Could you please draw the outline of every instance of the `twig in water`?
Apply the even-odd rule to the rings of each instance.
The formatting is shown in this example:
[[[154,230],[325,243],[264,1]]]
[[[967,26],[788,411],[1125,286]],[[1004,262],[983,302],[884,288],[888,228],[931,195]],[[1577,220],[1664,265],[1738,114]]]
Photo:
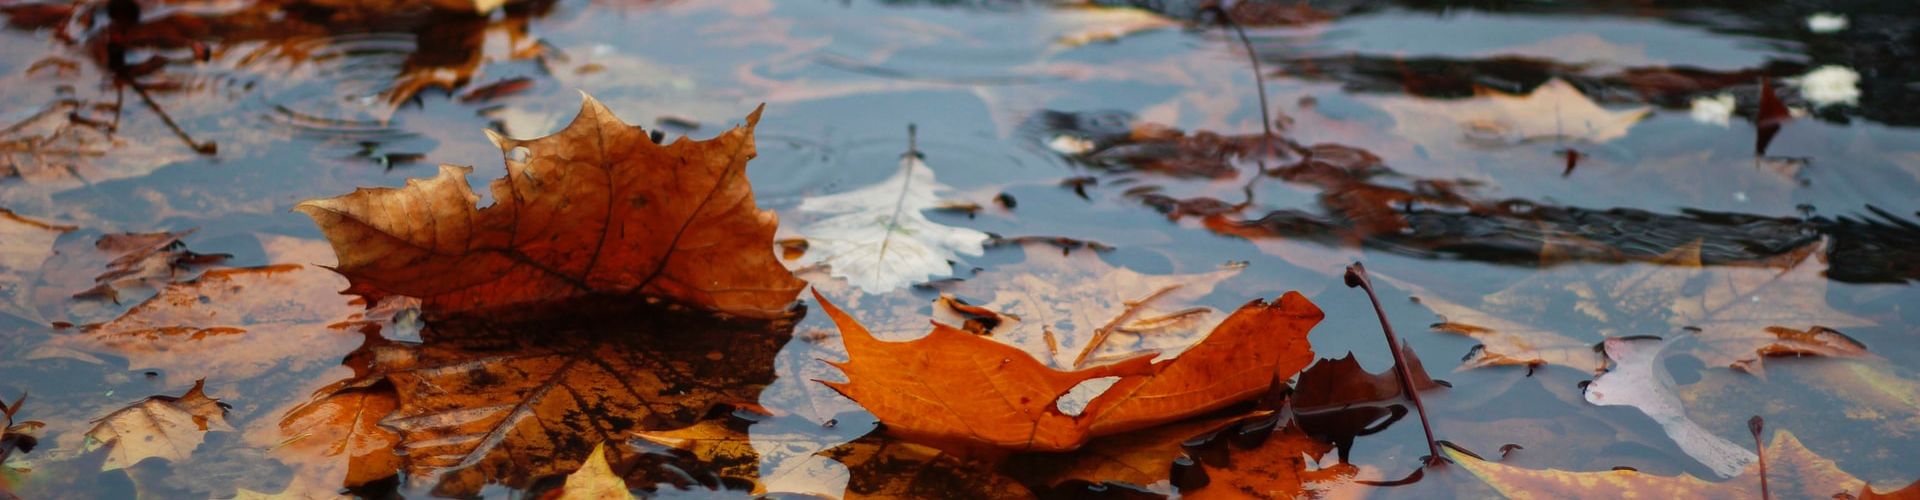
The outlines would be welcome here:
[[[1368,276],[1361,264],[1357,262],[1346,267],[1345,281],[1348,286],[1363,288],[1368,295],[1380,321],[1395,362],[1395,371],[1405,394],[1412,402],[1419,415],[1430,453],[1424,460],[1427,466],[1435,466],[1451,462],[1441,455],[1438,442],[1434,438],[1428,416],[1413,380],[1400,344],[1386,317]]]
[[[1749,421],[1748,426],[1755,440],[1760,474],[1760,484],[1762,496],[1762,500],[1770,500],[1770,496],[1765,458],[1765,449],[1761,439],[1763,427],[1763,418],[1755,414]]]

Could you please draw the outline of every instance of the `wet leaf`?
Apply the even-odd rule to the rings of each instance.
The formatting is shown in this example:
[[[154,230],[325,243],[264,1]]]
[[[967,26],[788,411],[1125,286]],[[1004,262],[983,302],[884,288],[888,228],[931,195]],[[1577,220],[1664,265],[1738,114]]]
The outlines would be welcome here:
[[[605,443],[595,444],[592,452],[578,470],[567,475],[564,485],[551,500],[631,500],[635,498],[627,488],[625,480],[613,472],[606,457]]]
[[[1658,423],[1683,451],[1723,477],[1735,476],[1756,459],[1755,454],[1701,426],[1689,417],[1680,397],[1676,394],[1674,381],[1660,362],[1660,353],[1671,341],[1644,339],[1612,338],[1604,341],[1605,353],[1613,363],[1609,371],[1596,377],[1584,390],[1586,401],[1598,405],[1625,405],[1637,408]]]
[[[393,385],[399,406],[379,424],[399,433],[403,472],[431,480],[438,495],[468,496],[490,482],[525,489],[534,479],[571,472],[588,456],[594,443],[623,439],[633,432],[679,428],[696,422],[717,404],[756,400],[762,388],[774,379],[772,357],[790,337],[791,322],[706,318],[677,306],[638,307],[622,302],[615,311],[565,322],[553,321],[504,329],[490,323],[468,325],[469,331],[449,331],[460,327],[442,321],[423,334],[423,344],[376,340],[354,355],[370,359],[367,375],[341,385],[352,387],[383,379]]]
[[[1206,485],[1189,490],[1183,489],[1180,498],[1205,500],[1216,499],[1240,499],[1323,498],[1342,488],[1353,487],[1353,479],[1360,469],[1353,464],[1339,463],[1321,468],[1313,466],[1334,449],[1333,445],[1314,440],[1291,421],[1273,423],[1270,419],[1265,428],[1257,428],[1252,431],[1270,433],[1254,447],[1236,446],[1233,439],[1219,439],[1208,445],[1228,447],[1223,460],[1211,461],[1203,457],[1194,461],[1205,471]]]
[[[116,411],[95,421],[95,426],[86,433],[89,450],[101,447],[109,448],[110,452],[101,470],[113,470],[131,466],[145,459],[157,457],[172,461],[185,461],[203,442],[208,431],[234,431],[225,417],[230,406],[204,394],[202,381],[180,397],[156,395]]]
[[[886,342],[875,338],[844,312],[821,299],[822,308],[834,319],[847,346],[849,361],[833,364],[847,374],[849,383],[826,383],[874,413],[895,434],[914,441],[965,449],[983,446],[1018,451],[1063,451],[1075,449],[1091,437],[1131,431],[1207,412],[1264,392],[1274,378],[1289,378],[1312,360],[1305,334],[1323,317],[1319,309],[1297,293],[1289,292],[1273,303],[1257,300],[1244,305],[1179,357],[1149,364],[1145,356],[1073,372],[1050,369],[1019,349],[936,323],[928,336],[908,342]],[[1120,377],[1076,415],[1067,415],[1055,402],[1080,383],[1102,377]]]
[[[1453,460],[1510,498],[1616,499],[1621,498],[1709,498],[1733,500],[1761,498],[1758,462],[1747,466],[1741,476],[1722,482],[1711,482],[1687,475],[1672,477],[1658,476],[1632,471],[1577,472],[1554,470],[1530,470],[1484,461],[1449,450]],[[1808,449],[1788,431],[1777,432],[1766,451],[1766,477],[1772,498],[1825,499],[1848,495],[1858,498],[1884,497],[1862,481],[1841,470],[1831,461]],[[1897,494],[1910,494],[1911,487]]]
[[[1601,107],[1571,84],[1558,78],[1549,80],[1524,96],[1481,89],[1474,98],[1465,100],[1444,100],[1397,98],[1380,101],[1380,106],[1394,117],[1396,133],[1419,142],[1445,146],[1444,151],[1458,148],[1447,144],[1468,143],[1494,145],[1558,139],[1595,143],[1602,143],[1625,136],[1632,125],[1652,112],[1649,107],[1641,107],[1616,111]]]
[[[1251,416],[1236,414],[1222,417],[1204,418],[1147,428],[1136,431],[1095,438],[1079,449],[1063,453],[1040,453],[1015,455],[1003,469],[1029,483],[1052,486],[1076,480],[1094,484],[1109,482],[1145,486],[1167,481],[1176,461],[1186,453],[1183,444],[1195,438],[1224,428]]]
[[[110,322],[85,326],[78,332],[58,335],[46,345],[125,357],[130,370],[158,370],[180,379],[244,380],[276,369],[297,371],[336,361],[338,356],[352,350],[361,340],[360,328],[384,321],[406,304],[394,300],[370,312],[356,300],[336,295],[345,281],[322,268],[284,263],[273,267],[211,270],[192,282],[168,285],[157,295]]]
[[[821,452],[820,455],[846,464],[849,474],[848,491],[840,498],[847,500],[1031,500],[1036,498],[1032,492],[1018,483],[994,471],[991,465],[950,453],[937,448],[883,437],[871,436]]]
[[[40,314],[34,302],[32,291],[40,276],[43,266],[51,252],[59,235],[77,229],[73,226],[51,224],[20,216],[9,210],[0,207],[0,312],[43,326],[48,322]]]
[[[106,235],[94,242],[95,252],[58,252],[64,255],[97,255],[111,258],[103,267],[82,256],[61,265],[88,274],[99,271],[100,266],[107,270],[93,277],[94,286],[71,294],[75,298],[90,298],[122,302],[122,289],[189,280],[194,274],[189,272],[195,266],[223,261],[230,256],[223,254],[199,254],[186,250],[181,239],[195,232],[191,230],[177,233],[131,233]],[[50,274],[57,274],[58,270],[50,269]]]
[[[981,256],[988,235],[972,229],[942,225],[928,219],[923,212],[940,204],[937,194],[950,188],[937,182],[932,169],[926,165],[919,152],[910,150],[902,159],[900,171],[876,184],[844,193],[808,198],[799,205],[799,211],[826,217],[802,227],[797,231],[807,239],[808,250],[795,264],[800,265],[826,265],[832,274],[869,293],[882,293],[951,273],[950,261],[962,255]]]
[[[393,451],[400,441],[397,433],[380,423],[398,408],[398,399],[391,385],[379,384],[368,388],[342,390],[328,394],[294,409],[277,421],[264,422],[268,426],[249,430],[246,437],[250,443],[270,449],[269,454],[294,469],[295,484],[290,484],[285,491],[292,492],[309,488],[318,491],[337,491],[346,487],[356,487],[391,476],[399,470],[403,459]]]
[[[429,315],[476,314],[539,314],[508,309],[538,302],[596,294],[630,294],[671,297],[687,303],[739,315],[764,318],[782,315],[804,283],[790,275],[770,251],[775,214],[757,209],[745,173],[745,163],[755,155],[752,131],[759,112],[747,116],[747,124],[707,141],[680,140],[665,146],[654,144],[643,129],[622,123],[612,112],[588,96],[577,119],[559,133],[532,141],[490,136],[507,156],[508,175],[491,183],[496,204],[479,210],[465,178],[468,168],[443,165],[437,178],[411,180],[405,188],[362,189],[346,196],[303,202],[295,208],[315,218],[340,257],[338,271],[352,282],[348,292],[375,298],[395,293],[420,298]]]
[[[1189,302],[1211,293],[1218,283],[1238,274],[1243,267],[1233,266],[1200,274],[1148,275],[1110,265],[1093,249],[1064,250],[1048,243],[1028,243],[1021,246],[1027,258],[1023,263],[993,268],[967,280],[936,285],[941,291],[965,297],[989,300],[979,306],[1000,315],[999,325],[981,331],[1002,342],[1017,346],[1054,367],[1079,367],[1099,359],[1111,359],[1147,352],[1175,352],[1186,348],[1220,322],[1224,315],[1209,307],[1192,307]],[[935,307],[935,319],[960,324],[950,307]]]
[[[1293,395],[1289,400],[1295,411],[1307,412],[1345,407],[1354,405],[1396,400],[1402,398],[1405,392],[1393,366],[1379,373],[1366,372],[1351,353],[1340,359],[1323,358],[1301,373]],[[1409,368],[1416,391],[1425,391],[1443,386],[1432,380],[1413,351],[1403,347],[1404,358],[1408,360]]]

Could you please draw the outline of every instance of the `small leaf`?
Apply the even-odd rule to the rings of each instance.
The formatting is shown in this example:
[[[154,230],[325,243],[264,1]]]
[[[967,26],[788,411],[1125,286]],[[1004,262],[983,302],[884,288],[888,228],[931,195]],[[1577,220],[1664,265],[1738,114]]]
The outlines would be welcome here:
[[[106,447],[111,450],[101,470],[105,471],[128,467],[144,459],[157,457],[173,461],[184,461],[204,441],[206,433],[214,431],[234,431],[225,419],[229,406],[204,394],[202,380],[181,397],[157,395],[121,409],[94,421],[95,426],[86,433],[89,450]]]

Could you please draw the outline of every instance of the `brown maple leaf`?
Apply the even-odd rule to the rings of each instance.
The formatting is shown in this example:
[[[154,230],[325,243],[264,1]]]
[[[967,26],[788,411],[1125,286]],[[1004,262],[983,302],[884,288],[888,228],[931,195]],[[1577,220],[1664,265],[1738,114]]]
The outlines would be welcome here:
[[[1760,462],[1748,465],[1743,474],[1723,482],[1710,482],[1688,475],[1667,477],[1626,470],[1583,472],[1526,469],[1485,461],[1449,450],[1452,459],[1509,498],[1609,499],[1630,498],[1707,498],[1731,500],[1761,499]],[[1777,432],[1765,453],[1766,479],[1772,498],[1826,499],[1831,498],[1888,498],[1887,494],[1878,493],[1864,482],[1841,470],[1831,461],[1809,450],[1788,431]],[[1914,496],[1920,489],[1911,486],[1890,495]]]
[[[506,176],[491,183],[495,205],[479,209],[465,178],[468,168],[443,165],[435,178],[410,180],[405,188],[362,189],[345,196],[304,202],[294,208],[315,218],[340,257],[337,271],[350,279],[348,292],[374,297],[395,294],[421,298],[424,310],[434,316],[484,311],[507,315],[506,308],[588,295],[641,295],[662,297],[738,315],[766,318],[782,315],[804,283],[787,272],[770,250],[776,215],[757,209],[744,169],[755,153],[752,131],[760,111],[748,115],[747,124],[707,141],[679,140],[664,146],[655,144],[641,128],[623,123],[597,101],[587,96],[578,117],[562,132],[530,141],[489,135],[508,157]]]
[[[741,319],[715,320],[660,306],[573,322],[546,322],[535,328],[448,333],[448,323],[436,323],[419,344],[373,339],[349,360],[366,360],[365,374],[337,385],[341,389],[392,383],[398,406],[378,424],[398,433],[402,472],[428,480],[442,496],[466,496],[493,482],[524,489],[537,479],[574,470],[590,454],[593,443],[622,439],[636,431],[674,429],[695,423],[716,404],[756,400],[762,388],[774,379],[773,356],[790,337],[791,322]],[[630,452],[622,448],[609,450],[620,458]],[[353,423],[337,419],[329,426]]]
[[[181,397],[157,395],[123,408],[94,421],[95,426],[86,433],[88,450],[106,446],[110,451],[102,467],[103,471],[128,467],[145,459],[157,457],[173,461],[184,461],[204,441],[206,433],[213,431],[234,431],[225,418],[230,406],[204,394],[202,380]]]
[[[382,425],[381,421],[398,409],[398,397],[391,384],[376,384],[365,388],[347,388],[328,393],[289,412],[277,421],[262,419],[262,426],[248,430],[246,437],[250,443],[270,450],[269,454],[294,469],[294,476],[301,479],[300,485],[322,491],[356,487],[395,475],[403,458],[394,452],[400,439],[396,432]],[[285,491],[296,492],[295,485],[289,485]]]
[[[1204,413],[1261,393],[1277,378],[1288,379],[1313,359],[1305,334],[1324,316],[1319,309],[1296,292],[1289,292],[1273,303],[1257,300],[1247,303],[1177,358],[1151,363],[1145,356],[1068,373],[1047,367],[1021,350],[937,323],[928,336],[908,342],[886,342],[873,337],[860,324],[817,294],[823,309],[833,318],[846,344],[849,360],[832,364],[846,373],[848,383],[823,382],[872,411],[894,433],[914,441],[981,452],[981,447],[1017,451],[1063,451],[1075,449],[1092,437],[1131,431]],[[1060,410],[1056,401],[1083,382],[1102,377],[1120,377],[1075,416]]]
[[[303,370],[350,351],[361,341],[360,327],[383,322],[405,306],[405,301],[390,301],[371,311],[359,305],[360,300],[336,296],[344,279],[315,266],[289,264],[256,268],[211,270],[193,282],[168,285],[160,293],[109,322],[84,326],[81,331],[55,336],[46,345],[115,355],[128,359],[128,369],[159,369],[174,378],[240,380],[260,375],[274,369]]]

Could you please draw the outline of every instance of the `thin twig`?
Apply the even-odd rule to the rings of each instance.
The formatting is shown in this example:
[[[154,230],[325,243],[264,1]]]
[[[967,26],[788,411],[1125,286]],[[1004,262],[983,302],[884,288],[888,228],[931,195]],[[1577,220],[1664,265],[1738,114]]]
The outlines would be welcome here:
[[[1072,366],[1077,369],[1087,360],[1088,356],[1098,349],[1112,333],[1133,317],[1148,304],[1183,285],[1176,284],[1164,287],[1143,299],[1129,304],[1128,308],[1105,325],[1095,330],[1094,336],[1075,359]]]
[[[1357,262],[1346,267],[1345,282],[1350,287],[1360,287],[1368,294],[1384,332],[1395,362],[1394,368],[1404,392],[1413,403],[1419,415],[1431,454],[1425,459],[1426,465],[1433,466],[1450,461],[1442,456],[1438,444],[1434,437],[1428,417],[1410,372],[1409,366],[1396,335],[1387,318],[1362,264]]]
[[[1768,482],[1768,474],[1765,459],[1765,449],[1761,439],[1763,427],[1763,418],[1755,414],[1749,421],[1749,428],[1755,440],[1759,467],[1762,500],[1770,500],[1770,494]]]

